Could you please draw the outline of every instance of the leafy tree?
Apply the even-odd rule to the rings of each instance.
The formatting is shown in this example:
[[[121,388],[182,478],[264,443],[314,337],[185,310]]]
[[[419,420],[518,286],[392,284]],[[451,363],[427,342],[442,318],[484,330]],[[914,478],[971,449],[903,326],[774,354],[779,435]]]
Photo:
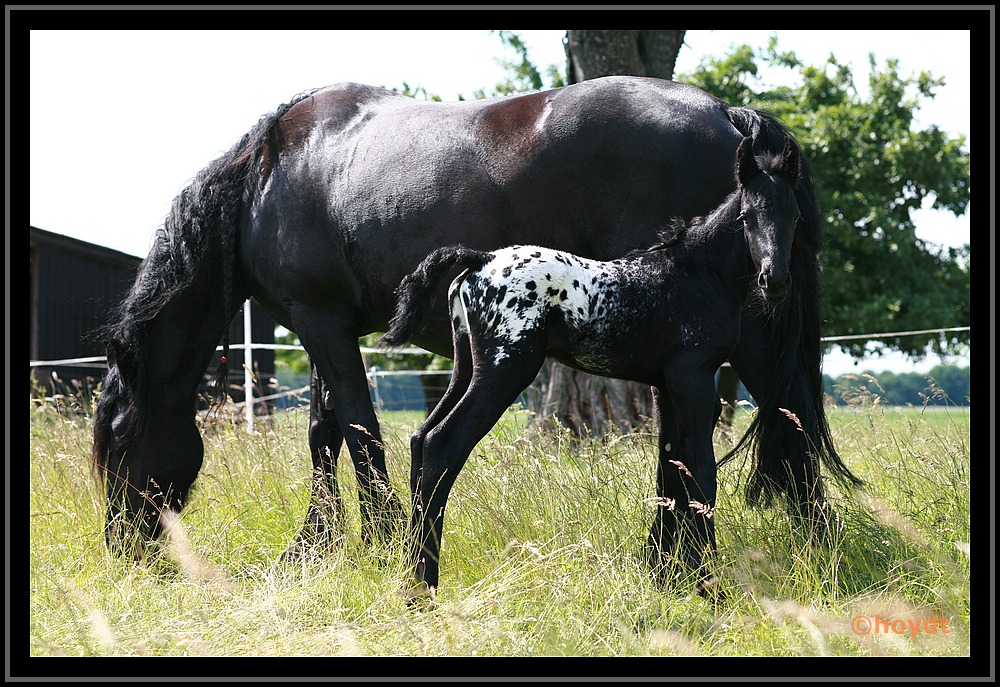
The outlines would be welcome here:
[[[412,98],[421,99],[434,102],[441,102],[442,98],[436,94],[429,93],[424,86],[412,86],[407,82],[403,80],[401,88],[392,87],[390,90]]]
[[[732,103],[769,109],[790,126],[813,165],[827,230],[827,242],[820,257],[823,270],[825,335],[862,334],[969,326],[970,320],[971,247],[941,248],[917,238],[911,213],[929,198],[935,207],[960,215],[967,210],[970,196],[970,156],[963,137],[952,137],[934,126],[919,131],[913,127],[914,112],[944,82],[925,72],[908,78],[899,74],[897,61],[890,58],[882,68],[870,56],[869,96],[860,96],[849,68],[838,63],[832,54],[824,65],[806,66],[792,52],[779,52],[774,37],[760,54],[743,45],[722,58],[705,58],[693,73],[681,75],[679,79],[699,86]],[[970,341],[968,332],[842,341],[837,344],[858,358],[867,350],[877,352],[895,349],[919,358],[930,344],[939,353],[958,352]],[[799,71],[799,85],[757,90],[758,63]]]
[[[971,400],[971,372],[970,367],[960,367],[952,365],[935,365],[926,376],[934,382],[944,401],[957,404],[968,404]]]

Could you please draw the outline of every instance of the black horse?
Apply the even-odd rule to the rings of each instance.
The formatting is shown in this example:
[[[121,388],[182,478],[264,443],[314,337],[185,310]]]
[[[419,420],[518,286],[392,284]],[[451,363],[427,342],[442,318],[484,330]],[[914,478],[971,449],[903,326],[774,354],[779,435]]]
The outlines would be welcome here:
[[[449,493],[472,450],[536,376],[547,356],[589,373],[650,384],[656,391],[658,424],[657,512],[648,542],[651,561],[659,571],[679,547],[681,560],[699,572],[699,590],[712,580],[702,555],[715,550],[716,467],[712,439],[720,405],[713,378],[739,341],[741,312],[754,302],[765,312],[786,298],[792,280],[788,265],[799,209],[793,192],[800,178],[799,152],[789,143],[780,157],[765,164],[772,171],[763,173],[753,157],[751,138],[745,138],[737,150],[737,187],[714,212],[687,225],[677,224],[658,246],[605,263],[546,248],[520,245],[489,252],[454,246],[435,250],[400,284],[398,308],[382,341],[399,346],[415,338],[444,276],[465,267],[448,289],[455,366],[452,380],[443,398],[410,440],[412,505],[410,554],[415,578],[411,599],[434,597],[439,578],[439,558],[444,514]]]
[[[299,537],[288,547],[291,554],[338,539],[336,459],[345,442],[357,472],[364,538],[392,533],[403,521],[402,505],[387,481],[383,445],[358,345],[360,335],[385,330],[395,306],[394,289],[434,248],[457,243],[484,250],[519,243],[538,244],[595,259],[613,259],[653,242],[670,218],[705,215],[734,189],[733,157],[744,136],[750,136],[757,156],[782,150],[790,135],[773,118],[752,110],[732,107],[694,87],[651,78],[607,77],[549,91],[497,99],[448,103],[422,102],[378,88],[347,83],[303,94],[264,117],[227,153],[209,165],[178,195],[115,319],[104,328],[109,368],[95,412],[92,459],[107,491],[106,539],[111,547],[140,553],[160,532],[159,512],[183,507],[202,464],[203,445],[195,423],[196,393],[218,342],[245,299],[251,296],[279,323],[298,334],[315,368],[309,436],[314,472],[311,503]],[[821,224],[807,168],[795,194],[801,212],[790,259],[795,292],[780,308],[743,310],[740,340],[729,359],[761,408],[742,444],[757,455],[747,493],[762,501],[785,493],[795,508],[809,513],[823,501],[819,462],[837,476],[854,479],[835,451],[822,406],[818,253]],[[433,311],[417,344],[438,354],[452,354],[446,307]],[[797,414],[802,432],[781,412],[782,407]]]

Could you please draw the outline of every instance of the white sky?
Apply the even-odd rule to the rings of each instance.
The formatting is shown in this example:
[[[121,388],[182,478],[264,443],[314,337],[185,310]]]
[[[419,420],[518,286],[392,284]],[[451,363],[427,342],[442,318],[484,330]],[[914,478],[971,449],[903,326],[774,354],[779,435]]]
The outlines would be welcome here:
[[[30,49],[30,225],[142,257],[177,192],[210,161],[231,147],[259,118],[299,92],[345,80],[389,87],[420,86],[448,101],[490,87],[505,75],[496,58],[513,56],[489,31],[31,31]],[[854,69],[856,84],[866,84],[868,52],[874,52],[879,64],[896,57],[903,76],[926,70],[947,80],[934,101],[925,101],[916,118],[919,127],[935,124],[952,135],[964,135],[970,142],[970,36],[968,31],[823,31],[778,31],[779,49],[795,51],[806,64],[822,64],[831,53]],[[772,31],[688,31],[677,63],[677,74],[692,70],[703,56],[721,55],[733,44],[765,45]],[[970,212],[958,219],[929,209],[918,216],[918,234],[928,240],[952,246],[970,241]],[[541,68],[554,63],[564,72],[563,30],[517,30],[530,47],[529,57]],[[839,375],[844,362],[827,359],[826,373]],[[875,369],[914,369],[902,360],[893,368],[883,358]],[[790,75],[763,75],[770,81]]]

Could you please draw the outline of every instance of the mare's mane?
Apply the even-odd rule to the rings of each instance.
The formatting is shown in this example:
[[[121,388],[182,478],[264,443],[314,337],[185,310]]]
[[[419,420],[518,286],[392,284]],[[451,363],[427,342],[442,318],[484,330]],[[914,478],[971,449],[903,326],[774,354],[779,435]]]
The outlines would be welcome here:
[[[277,123],[291,107],[311,95],[311,91],[299,95],[264,117],[228,151],[207,166],[175,198],[164,222],[156,231],[149,253],[140,265],[133,286],[110,315],[108,323],[94,331],[93,336],[105,341],[109,368],[94,414],[95,439],[91,457],[98,478],[103,480],[112,444],[112,421],[116,412],[121,412],[114,429],[114,438],[121,449],[140,434],[148,419],[146,376],[148,352],[147,334],[150,323],[196,281],[210,279],[222,269],[222,295],[226,316],[235,311],[232,296],[234,278],[235,242],[242,207],[260,172],[259,165],[265,147],[276,143]],[[216,374],[216,388],[225,389],[228,365],[222,364]]]

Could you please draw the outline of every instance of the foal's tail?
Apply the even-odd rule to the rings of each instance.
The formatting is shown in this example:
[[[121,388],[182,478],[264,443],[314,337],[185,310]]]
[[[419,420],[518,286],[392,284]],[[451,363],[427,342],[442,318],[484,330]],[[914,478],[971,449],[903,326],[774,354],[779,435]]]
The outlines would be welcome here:
[[[382,337],[381,342],[388,345],[402,345],[411,341],[420,333],[428,312],[434,304],[434,298],[439,290],[439,285],[444,276],[454,268],[459,266],[467,269],[478,269],[487,263],[493,256],[491,252],[471,249],[461,246],[449,246],[436,249],[425,258],[414,272],[404,277],[396,291],[397,305],[387,333]]]

